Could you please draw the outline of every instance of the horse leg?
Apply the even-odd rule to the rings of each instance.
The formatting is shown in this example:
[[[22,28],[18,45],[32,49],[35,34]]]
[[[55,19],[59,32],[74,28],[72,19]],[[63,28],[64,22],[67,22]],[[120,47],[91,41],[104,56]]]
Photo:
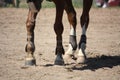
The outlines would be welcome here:
[[[53,0],[56,6],[56,17],[54,26],[54,30],[56,34],[56,41],[57,39],[56,47],[56,55],[57,55],[55,60],[55,64],[58,65],[63,65],[64,64],[64,60],[63,59],[62,54],[64,54],[64,49],[62,44],[62,40],[63,26],[62,19],[64,8],[64,6],[63,1],[65,0]]]
[[[13,0],[13,6],[17,8],[19,8],[19,5],[20,1],[18,0]]]
[[[86,35],[86,31],[88,27],[89,21],[89,11],[90,11],[93,0],[83,0],[83,10],[80,20],[81,18],[81,22],[79,23],[81,23],[82,33],[81,38],[79,44],[79,51],[78,56],[77,63],[85,63],[86,61],[86,53],[85,55],[86,43],[87,38]]]
[[[25,65],[36,65],[36,61],[34,55],[35,48],[34,39],[34,33],[35,23],[36,17],[41,7],[41,1],[40,0],[36,0],[32,1],[31,0],[27,0],[28,6],[29,6],[29,10],[28,17],[26,22],[27,34],[27,42],[25,50],[26,50],[27,54],[26,59],[25,57],[26,62],[25,60]]]
[[[13,6],[14,8],[15,6],[15,0],[12,0],[11,2]]]
[[[72,1],[70,0],[66,0],[65,3],[65,9],[67,13],[68,17],[68,20],[71,26],[70,27],[70,33],[69,44],[69,48],[65,54],[64,57],[66,59],[71,59],[69,58],[76,59],[74,56],[75,51],[77,48],[76,34],[76,24],[77,24],[76,20],[77,22],[76,17],[76,13],[72,4]]]

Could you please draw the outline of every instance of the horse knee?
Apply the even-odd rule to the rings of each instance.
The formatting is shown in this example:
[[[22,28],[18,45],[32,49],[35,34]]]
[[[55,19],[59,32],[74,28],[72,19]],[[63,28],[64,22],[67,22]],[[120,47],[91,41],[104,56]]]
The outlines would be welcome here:
[[[27,30],[28,31],[33,32],[35,25],[35,20],[27,20],[26,24]]]

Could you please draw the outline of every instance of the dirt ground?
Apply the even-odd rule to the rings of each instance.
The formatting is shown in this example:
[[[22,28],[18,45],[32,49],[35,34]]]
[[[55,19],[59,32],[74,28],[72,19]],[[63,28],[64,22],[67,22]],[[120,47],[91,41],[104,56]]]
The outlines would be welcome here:
[[[54,32],[53,27],[55,16],[55,9],[42,9],[38,15],[36,23],[35,34],[35,40],[36,48],[35,55],[37,62],[37,66],[29,67],[24,67],[24,61],[26,54],[24,49],[26,44],[26,29],[25,24],[27,16],[28,10],[28,9],[5,8],[4,8],[0,8],[0,80],[120,80],[120,8],[109,8],[103,9],[99,8],[92,8],[90,12],[90,22],[89,27],[87,31],[87,47],[86,52],[88,59],[88,63],[87,63],[83,65],[74,65],[72,64],[64,66],[58,66],[54,65],[55,55],[55,50],[56,42],[55,37],[56,37]],[[64,13],[63,22],[64,26],[63,41],[65,52],[68,48],[69,38],[69,26],[70,26],[68,22],[66,13]],[[81,34],[81,28],[79,22],[79,17],[81,14],[82,9],[76,9],[77,13],[77,40],[78,42]],[[77,55],[77,50],[76,53]]]

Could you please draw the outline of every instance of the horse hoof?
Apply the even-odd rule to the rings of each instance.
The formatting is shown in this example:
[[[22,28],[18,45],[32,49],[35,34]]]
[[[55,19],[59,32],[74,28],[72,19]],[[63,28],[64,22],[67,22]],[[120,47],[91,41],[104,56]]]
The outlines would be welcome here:
[[[61,55],[57,55],[57,56],[54,63],[56,65],[64,65],[64,61]]]
[[[77,58],[73,55],[65,54],[64,57],[64,59],[70,59],[77,60]]]
[[[57,65],[64,65],[64,61],[62,60],[55,60],[54,64]]]
[[[26,66],[32,66],[36,65],[36,60],[34,59],[30,60],[26,60],[25,63]]]
[[[77,59],[77,64],[85,64],[87,61],[85,57],[83,56],[79,56]]]
[[[75,63],[75,59],[76,61],[77,59],[74,55],[66,54],[65,53],[64,58],[65,64],[68,64]]]

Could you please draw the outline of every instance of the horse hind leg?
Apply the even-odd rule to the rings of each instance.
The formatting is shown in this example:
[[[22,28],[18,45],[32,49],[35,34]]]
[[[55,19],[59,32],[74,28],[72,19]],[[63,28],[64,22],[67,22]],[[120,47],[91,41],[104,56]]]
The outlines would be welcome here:
[[[82,15],[80,19],[81,19],[81,20],[80,24],[81,22],[82,33],[81,38],[79,44],[79,49],[78,56],[77,63],[85,63],[86,61],[86,57],[87,59],[85,51],[86,47],[87,37],[86,36],[86,32],[88,27],[89,21],[89,13],[93,0],[83,0],[83,10]]]
[[[25,49],[27,53],[27,55],[25,59],[25,65],[36,65],[36,60],[34,56],[35,47],[34,40],[34,35],[35,23],[36,17],[38,13],[38,11],[39,11],[41,7],[41,3],[40,0],[32,2],[30,1],[32,0],[28,0],[27,2],[29,6],[29,10],[28,17],[26,22],[27,34],[27,43]]]
[[[74,55],[75,52],[77,48],[77,44],[76,35],[76,26],[77,22],[76,17],[76,13],[72,4],[72,1],[70,0],[66,0],[65,4],[66,2],[65,7],[65,9],[67,13],[68,16],[68,20],[71,26],[70,27],[70,34],[69,43],[69,47],[67,51],[64,56],[64,60],[65,59],[68,64],[70,61],[67,61],[71,59],[77,60],[76,59]]]

